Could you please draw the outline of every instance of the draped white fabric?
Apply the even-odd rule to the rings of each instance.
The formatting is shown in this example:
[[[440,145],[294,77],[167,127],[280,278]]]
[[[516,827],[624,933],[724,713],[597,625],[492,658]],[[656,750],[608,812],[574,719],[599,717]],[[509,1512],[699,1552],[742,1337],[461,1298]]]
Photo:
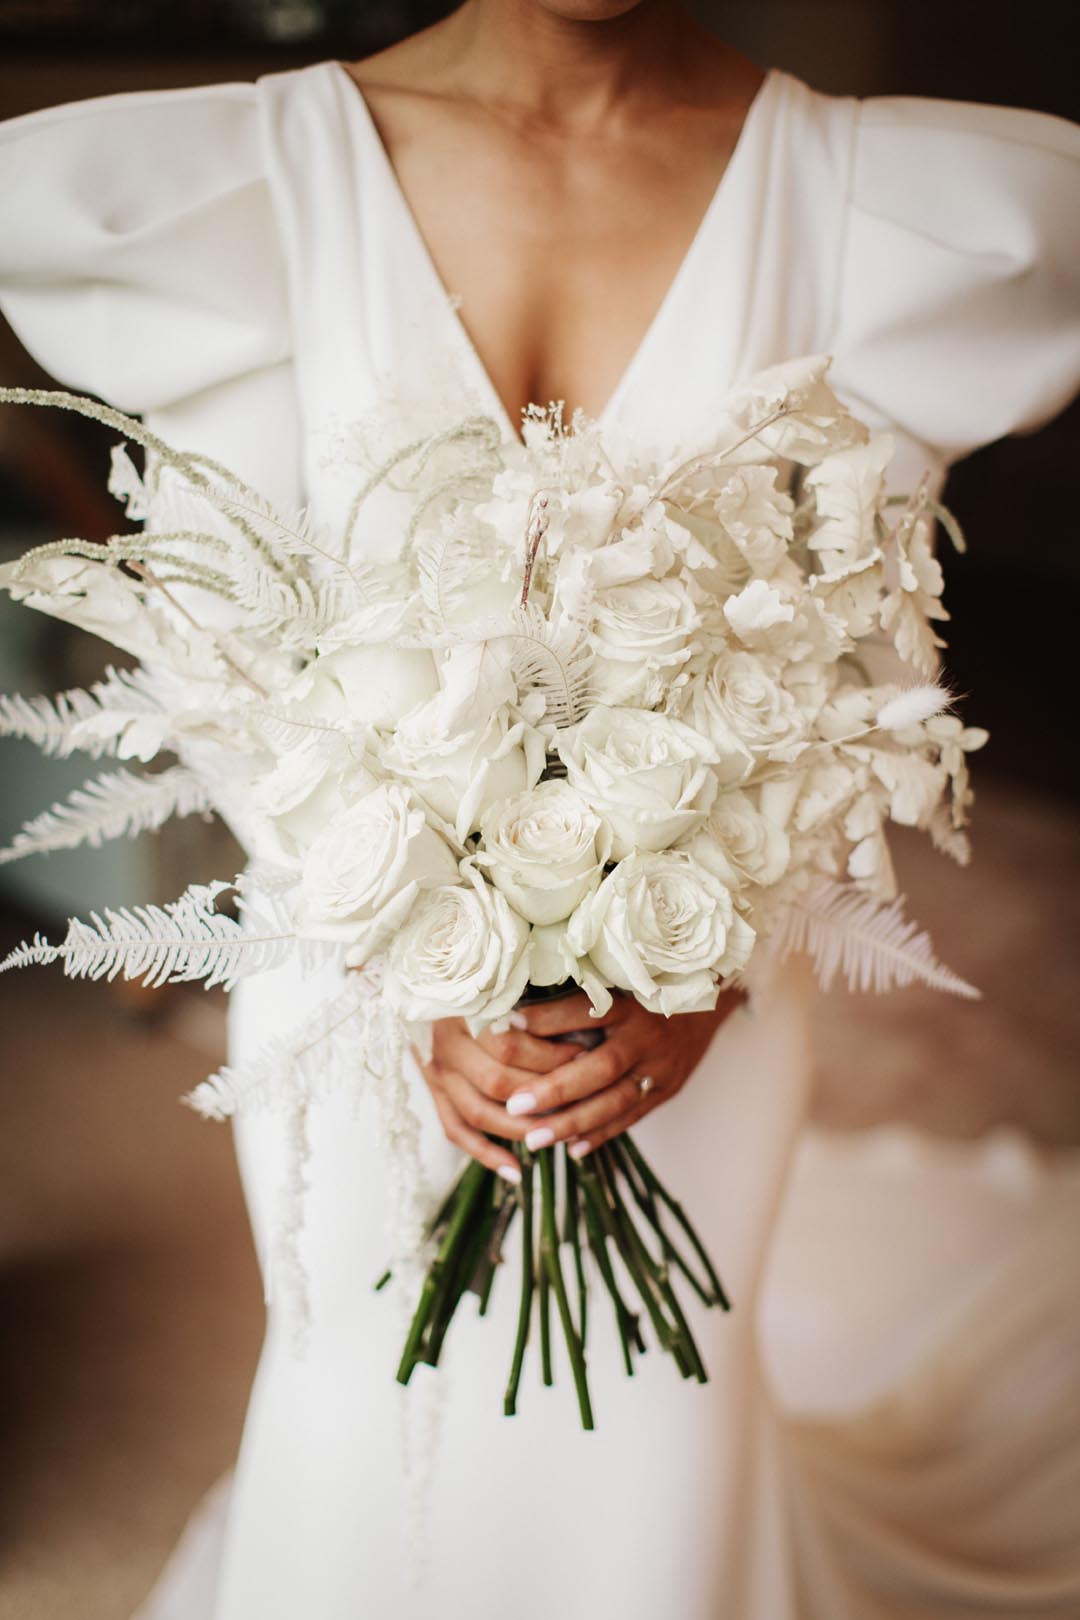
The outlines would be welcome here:
[[[402,1393],[392,1380],[400,1321],[370,1284],[383,1265],[382,1184],[368,1101],[327,1100],[315,1116],[306,1250],[316,1314],[308,1358],[293,1360],[273,1307],[234,1482],[203,1514],[141,1620],[355,1620],[355,1615],[478,1617],[655,1620],[901,1620],[957,1614],[1060,1615],[1080,1612],[1080,1540],[1075,1533],[1080,1412],[1061,1370],[1078,1347],[1078,1304],[1062,1293],[1062,1256],[1080,1197],[1073,1168],[1034,1167],[1025,1199],[1010,1204],[985,1153],[958,1157],[943,1177],[939,1151],[910,1140],[890,1182],[877,1140],[858,1153],[801,1136],[810,1071],[807,976],[794,965],[760,1005],[722,1028],[689,1087],[636,1133],[662,1174],[680,1187],[733,1292],[735,1312],[694,1316],[712,1382],[690,1388],[655,1361],[630,1382],[602,1325],[590,1358],[600,1430],[582,1436],[565,1390],[529,1385],[513,1422],[500,1416],[513,1289],[497,1288],[488,1320],[456,1324],[445,1380],[444,1424],[432,1494],[430,1584],[410,1584],[398,1434]],[[422,414],[433,395],[491,412],[513,431],[424,246],[356,85],[337,63],[239,85],[111,97],[14,120],[0,129],[0,304],[29,348],[60,380],[138,412],[174,443],[213,454],[274,496],[334,517],[346,496],[322,462],[328,433],[391,396]],[[1004,433],[1037,426],[1065,404],[1080,378],[1080,129],[1037,113],[939,101],[827,97],[774,70],[757,95],[733,158],[670,289],[603,415],[657,446],[707,439],[716,403],[735,379],[796,354],[831,352],[840,394],[899,436],[898,484]],[[243,985],[233,998],[230,1041],[237,1055],[293,1023],[317,988],[278,972]],[[283,1148],[279,1121],[257,1118],[236,1131],[256,1239],[263,1253]],[[430,1173],[447,1175],[455,1162],[414,1075]],[[838,1240],[837,1209],[863,1239],[863,1262]],[[924,1212],[918,1241],[895,1217],[896,1201]]]

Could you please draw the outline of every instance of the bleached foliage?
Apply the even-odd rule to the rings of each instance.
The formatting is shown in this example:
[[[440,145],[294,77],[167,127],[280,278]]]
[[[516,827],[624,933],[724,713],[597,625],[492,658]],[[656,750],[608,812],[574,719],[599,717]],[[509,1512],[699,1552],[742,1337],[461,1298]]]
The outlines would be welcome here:
[[[900,897],[887,904],[852,889],[836,885],[823,885],[791,903],[770,946],[780,958],[801,950],[809,955],[822,988],[829,989],[839,973],[850,990],[879,992],[916,983],[968,999],[979,999],[981,993],[941,963],[935,956],[929,935],[905,917]]]
[[[65,940],[56,946],[39,937],[15,949],[0,965],[0,973],[16,967],[61,961],[67,977],[141,979],[147,986],[202,980],[207,988],[219,984],[230,989],[240,977],[260,973],[282,964],[293,952],[295,932],[249,930],[227,914],[216,909],[216,898],[233,885],[216,882],[191,886],[179,899],[162,907],[144,906],[91,913],[89,921],[71,920]]]
[[[66,802],[59,803],[24,825],[7,848],[0,850],[0,865],[28,856],[76,847],[84,842],[94,848],[108,840],[160,828],[170,817],[210,813],[212,802],[209,785],[184,767],[174,767],[154,775],[139,775],[123,770],[105,773],[72,792]]]

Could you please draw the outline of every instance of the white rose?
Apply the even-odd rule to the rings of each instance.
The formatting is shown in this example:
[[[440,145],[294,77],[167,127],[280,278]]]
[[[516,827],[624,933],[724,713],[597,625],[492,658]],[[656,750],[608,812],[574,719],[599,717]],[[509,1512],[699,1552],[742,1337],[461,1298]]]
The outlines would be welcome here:
[[[606,983],[630,992],[649,1010],[666,1014],[707,1010],[715,1005],[719,980],[737,971],[747,962],[755,940],[754,930],[736,913],[729,888],[684,851],[632,855],[618,865],[572,917],[566,934],[570,951],[589,958]]]
[[[590,606],[590,645],[594,657],[593,690],[602,702],[624,703],[662,696],[664,681],[690,657],[690,641],[701,622],[686,584],[678,578],[660,580],[643,579],[597,592]]]
[[[400,647],[387,643],[342,647],[317,660],[313,668],[312,699],[320,698],[330,710],[337,703],[336,717],[386,728],[394,726],[402,716],[437,693],[439,689],[438,671],[431,652],[424,648]]]
[[[256,782],[254,790],[254,807],[276,839],[281,856],[286,859],[303,858],[304,851],[320,834],[330,819],[337,816],[378,784],[378,779],[363,758],[352,762],[346,771],[327,753],[313,753],[302,747],[295,747],[279,758],[275,767]]]
[[[554,598],[562,614],[571,617],[585,618],[597,593],[648,578],[661,579],[669,573],[675,562],[675,548],[670,535],[680,533],[676,526],[668,521],[660,503],[654,502],[658,516],[654,519],[651,510],[634,527],[624,527],[616,538],[596,550],[571,549],[563,552],[558,561]]]
[[[460,729],[449,721],[446,705],[436,699],[407,715],[383,752],[383,762],[390,771],[410,782],[422,800],[450,825],[462,841],[474,832],[489,805],[534,787],[544,767],[545,747],[540,734],[503,704],[476,727]]]
[[[710,671],[696,680],[690,689],[687,706],[692,724],[714,743],[717,753],[719,774],[723,783],[734,786],[746,778],[757,758],[789,762],[798,756],[807,727],[793,696],[775,679],[771,663],[745,651],[720,656]]]
[[[739,889],[748,883],[768,887],[777,882],[787,869],[790,859],[790,843],[786,831],[756,807],[749,794],[737,789],[720,793],[706,822],[683,848],[731,889]]]
[[[482,845],[476,858],[519,913],[530,922],[543,927],[564,920],[600,880],[610,846],[610,831],[579,794],[565,782],[549,781],[511,799],[500,801],[489,808],[480,825]]]
[[[459,1016],[468,1019],[473,1030],[508,1014],[523,993],[529,974],[529,927],[516,913],[506,899],[466,862],[461,869],[465,883],[437,888],[424,895],[391,944],[384,983],[386,994],[407,1020],[432,1020]]]
[[[644,709],[595,707],[583,721],[556,734],[556,748],[567,769],[569,782],[613,829],[612,853],[617,860],[639,849],[660,851],[692,832],[705,818],[717,789],[711,763],[716,756],[708,741],[687,725]]]
[[[312,938],[343,941],[357,947],[357,960],[363,961],[403,922],[420,891],[457,881],[458,861],[440,836],[430,827],[409,791],[398,783],[383,784],[327,822],[306,853],[295,916],[299,931]]]

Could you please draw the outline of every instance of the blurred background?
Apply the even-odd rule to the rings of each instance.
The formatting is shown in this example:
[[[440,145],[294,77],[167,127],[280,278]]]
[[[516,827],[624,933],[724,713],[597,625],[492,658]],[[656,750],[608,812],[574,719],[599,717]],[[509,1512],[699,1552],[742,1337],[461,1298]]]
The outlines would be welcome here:
[[[0,1616],[5,1620],[125,1620],[155,1574],[197,1497],[233,1458],[261,1331],[261,1300],[227,1131],[196,1120],[176,1099],[222,1058],[225,1012],[213,994],[68,984],[54,970],[0,978],[0,1388]],[[912,991],[880,1001],[822,998],[815,1117],[824,1137],[903,1130],[934,1134],[962,1174],[987,1150],[1036,1151],[1037,1177],[1074,1173],[1080,1130],[1076,1069],[1076,753],[1056,709],[1080,607],[1080,557],[1072,506],[1080,447],[1080,409],[1075,406],[1038,434],[994,444],[954,469],[945,496],[970,536],[966,557],[943,550],[950,610],[948,667],[970,720],[991,728],[991,747],[976,759],[975,866],[961,874],[913,840],[897,840],[901,879],[946,960],[987,992],[977,1008]],[[240,80],[330,57],[355,60],[442,16],[451,6],[385,0],[0,0],[0,117],[109,92]],[[825,92],[946,96],[1080,116],[1075,57],[1063,44],[1073,6],[1040,0],[718,0],[692,9],[761,65],[783,67]],[[0,868],[0,945],[101,904],[170,899],[194,876],[232,870],[218,829],[181,822],[161,836]],[[105,486],[111,435],[60,413],[0,411],[0,556],[65,533],[101,538],[122,526]],[[88,636],[0,603],[0,690],[30,695],[90,683],[108,661]],[[85,762],[45,760],[26,744],[0,740],[0,841],[92,773]],[[49,383],[0,321],[0,379],[9,384]]]

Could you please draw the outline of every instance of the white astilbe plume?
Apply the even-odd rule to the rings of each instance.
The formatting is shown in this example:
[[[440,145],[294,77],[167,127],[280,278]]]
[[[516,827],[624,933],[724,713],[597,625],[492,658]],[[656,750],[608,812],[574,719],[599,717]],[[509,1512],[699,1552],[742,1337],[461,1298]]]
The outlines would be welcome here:
[[[205,1118],[222,1120],[255,1111],[272,1110],[282,1115],[285,1135],[285,1165],[276,1196],[270,1247],[265,1263],[266,1303],[280,1302],[285,1313],[294,1354],[302,1357],[307,1344],[311,1321],[309,1280],[301,1248],[311,1152],[309,1129],[312,1102],[337,1086],[362,1084],[366,1077],[366,1034],[370,1004],[370,993],[355,975],[347,985],[286,1034],[266,1043],[249,1061],[235,1067],[225,1066],[182,1099]]]
[[[793,902],[783,913],[768,946],[778,960],[802,950],[811,958],[820,986],[827,991],[838,973],[842,973],[850,990],[882,991],[916,982],[969,999],[981,999],[981,993],[941,963],[934,954],[929,935],[903,916],[901,896],[887,904],[850,887],[826,883]]]
[[[231,917],[214,909],[216,896],[236,885],[219,881],[190,887],[178,900],[164,905],[92,913],[88,922],[72,918],[63,944],[52,945],[38,934],[31,943],[18,946],[0,965],[0,972],[17,967],[61,961],[67,977],[140,979],[149,986],[203,979],[207,988],[220,983],[228,990],[241,977],[275,968],[296,951],[296,933],[249,931]]]
[[[281,1289],[285,1295],[294,1351],[302,1353],[309,1323],[308,1284],[300,1248],[310,1148],[308,1133],[312,1105],[334,1090],[348,1088],[355,1098],[373,1086],[380,1139],[388,1184],[388,1232],[397,1296],[408,1320],[421,1279],[426,1224],[431,1202],[419,1158],[420,1124],[410,1102],[406,1066],[407,1032],[398,1015],[379,999],[379,970],[376,962],[362,974],[349,974],[345,987],[317,1007],[297,1028],[268,1042],[242,1065],[224,1067],[197,1086],[183,1101],[207,1119],[222,1120],[264,1110],[282,1114],[286,1136],[286,1165],[279,1191],[267,1272],[267,1301]]]
[[[236,1066],[225,1066],[200,1083],[182,1100],[203,1117],[220,1121],[251,1112],[265,1111],[289,1102],[298,1086],[308,1098],[325,1095],[340,1084],[358,1082],[366,1073],[364,1051],[369,994],[356,975],[351,975],[346,987],[319,1005],[313,1012],[287,1033],[264,1044],[250,1059]]]
[[[900,731],[910,726],[919,724],[939,714],[949,707],[953,701],[952,694],[940,684],[935,682],[915,686],[902,690],[883,704],[876,714],[876,724],[879,729],[890,731]]]
[[[84,843],[96,848],[104,841],[160,828],[172,815],[209,814],[212,804],[208,785],[193,773],[178,765],[155,775],[143,776],[122,769],[105,773],[72,792],[68,799],[27,822],[8,847],[0,850],[0,866],[30,855],[77,847]]]

